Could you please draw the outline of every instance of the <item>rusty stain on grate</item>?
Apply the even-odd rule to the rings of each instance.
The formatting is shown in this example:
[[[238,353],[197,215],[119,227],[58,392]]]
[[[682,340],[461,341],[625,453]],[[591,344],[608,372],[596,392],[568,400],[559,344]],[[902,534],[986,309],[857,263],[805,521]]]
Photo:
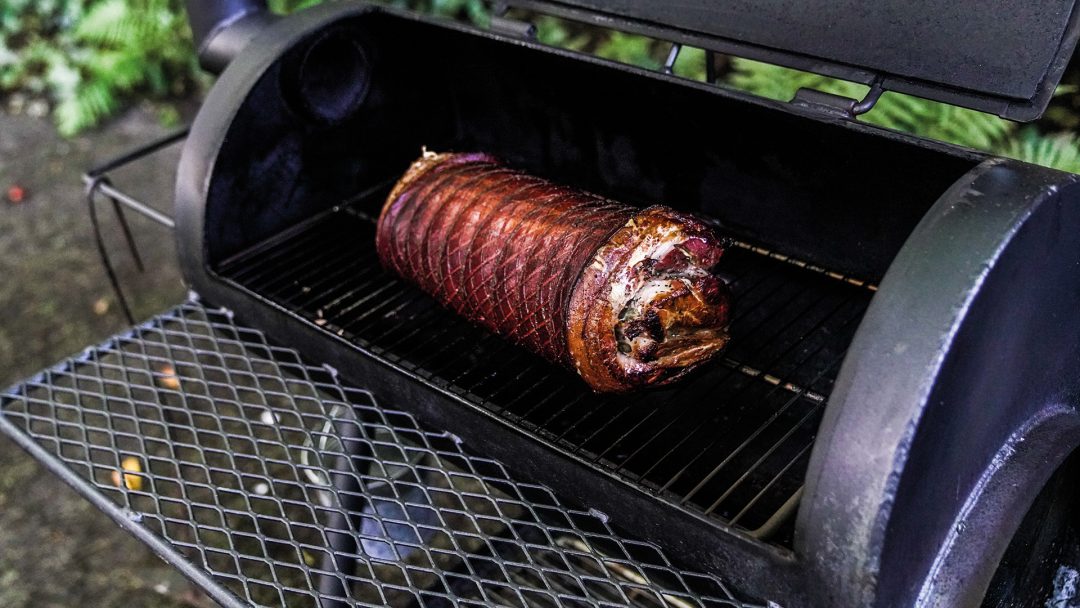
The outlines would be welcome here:
[[[333,370],[306,363],[295,350],[272,345],[261,332],[235,324],[230,314],[189,302],[9,390],[2,398],[0,427],[108,512],[122,513],[127,527],[202,584],[223,605],[337,606],[342,605],[512,605],[747,606],[724,580],[676,567],[657,546],[628,538],[608,524],[602,514],[569,505],[544,486],[513,479],[500,462],[469,454],[454,436],[421,428],[409,414],[376,402],[369,392],[341,384]]]

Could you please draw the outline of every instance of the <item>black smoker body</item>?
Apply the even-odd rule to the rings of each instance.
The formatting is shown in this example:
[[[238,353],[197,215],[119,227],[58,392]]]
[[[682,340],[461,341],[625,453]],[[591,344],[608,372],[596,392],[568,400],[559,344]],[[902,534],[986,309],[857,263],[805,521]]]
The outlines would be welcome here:
[[[868,127],[813,94],[793,104],[767,102],[705,84],[552,49],[513,34],[512,24],[485,31],[359,3],[330,3],[278,21],[248,16],[236,22],[259,24],[228,45],[228,18],[198,27],[221,48],[244,48],[233,59],[209,52],[211,68],[228,64],[193,126],[180,166],[175,212],[186,278],[203,297],[379,394],[389,394],[424,420],[448,429],[478,450],[611,516],[613,522],[782,605],[955,605],[1023,601],[1042,593],[1058,568],[1076,557],[1051,539],[1075,538],[1069,456],[1080,442],[1080,209],[1075,176]],[[423,145],[436,150],[484,150],[542,176],[643,205],[657,201],[705,214],[743,245],[728,258],[740,310],[729,359],[686,385],[617,402],[590,394],[570,377],[458,321],[377,267],[371,220],[389,186]],[[985,92],[955,99],[1018,116],[1039,112],[1021,104],[993,105]],[[1059,55],[1031,105],[1043,104],[1064,64]],[[1065,60],[1076,38],[1071,10],[1063,14]],[[888,87],[919,92],[928,86],[916,77]],[[556,12],[588,19],[580,6],[558,6]],[[627,29],[652,32],[636,14]]]

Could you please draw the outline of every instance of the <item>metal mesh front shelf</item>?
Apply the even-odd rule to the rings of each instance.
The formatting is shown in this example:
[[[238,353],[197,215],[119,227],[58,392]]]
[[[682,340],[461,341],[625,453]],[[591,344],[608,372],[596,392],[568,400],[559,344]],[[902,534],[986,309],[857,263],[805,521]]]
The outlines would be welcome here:
[[[295,350],[272,345],[262,333],[236,324],[227,312],[210,310],[194,302],[179,307],[10,389],[3,397],[0,428],[94,502],[189,575],[223,605],[324,606],[351,605],[551,605],[746,606],[724,580],[677,568],[657,546],[627,538],[608,524],[605,514],[569,505],[544,486],[513,479],[499,462],[470,454],[454,436],[421,428],[409,414],[376,402],[368,392],[341,384],[332,370],[305,363]]]
[[[873,294],[873,286],[740,243],[726,253],[719,270],[730,278],[735,300],[731,344],[722,361],[691,379],[666,389],[614,396],[593,394],[576,376],[496,337],[438,306],[430,297],[382,270],[374,249],[374,221],[386,191],[377,189],[222,263],[220,273],[238,287],[272,300],[328,334],[336,335],[404,369],[452,397],[494,413],[538,439],[569,451],[581,460],[638,485],[672,505],[707,515],[783,545],[791,544],[792,522],[816,431],[842,357]]]

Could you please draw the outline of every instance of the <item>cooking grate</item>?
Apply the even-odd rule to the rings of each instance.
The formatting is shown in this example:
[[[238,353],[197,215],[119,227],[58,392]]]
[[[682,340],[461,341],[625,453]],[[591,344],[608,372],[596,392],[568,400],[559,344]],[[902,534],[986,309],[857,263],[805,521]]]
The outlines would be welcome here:
[[[340,605],[464,605],[551,606],[557,605],[746,606],[720,578],[676,568],[657,546],[623,537],[600,513],[568,506],[544,486],[515,481],[499,462],[469,454],[454,436],[424,429],[407,413],[379,405],[368,392],[341,384],[332,370],[305,363],[295,350],[273,346],[262,333],[236,324],[229,313],[190,302],[62,363],[2,395],[0,428],[120,523],[198,583],[223,605],[335,606]],[[117,473],[128,462],[124,478]]]
[[[668,501],[786,544],[816,430],[843,355],[875,287],[745,244],[730,248],[720,270],[731,278],[736,301],[731,345],[722,361],[694,379],[670,388],[625,396],[595,395],[577,378],[447,312],[427,296],[381,269],[374,250],[374,216],[386,191],[378,189],[224,262],[218,272],[235,284],[276,302],[320,327],[408,370],[440,390],[496,413],[535,436],[644,487]]]

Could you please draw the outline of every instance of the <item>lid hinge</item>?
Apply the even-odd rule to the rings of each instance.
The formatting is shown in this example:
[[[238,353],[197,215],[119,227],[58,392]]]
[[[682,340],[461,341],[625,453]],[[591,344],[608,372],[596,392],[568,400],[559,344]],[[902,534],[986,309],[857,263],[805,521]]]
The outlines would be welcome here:
[[[869,90],[862,100],[857,100],[842,96],[813,89],[800,88],[791,101],[791,104],[849,119],[854,119],[858,116],[869,112],[879,100],[884,91],[883,78],[879,76],[872,81]]]
[[[662,68],[662,72],[671,76],[674,72],[674,66],[677,60],[682,47],[682,45],[678,43],[672,43],[668,54]]]
[[[500,34],[512,37],[529,40],[535,40],[537,37],[537,26],[531,22],[527,21],[509,18],[505,16],[510,7],[508,3],[504,2],[500,2],[494,5],[490,19],[489,29]]]

